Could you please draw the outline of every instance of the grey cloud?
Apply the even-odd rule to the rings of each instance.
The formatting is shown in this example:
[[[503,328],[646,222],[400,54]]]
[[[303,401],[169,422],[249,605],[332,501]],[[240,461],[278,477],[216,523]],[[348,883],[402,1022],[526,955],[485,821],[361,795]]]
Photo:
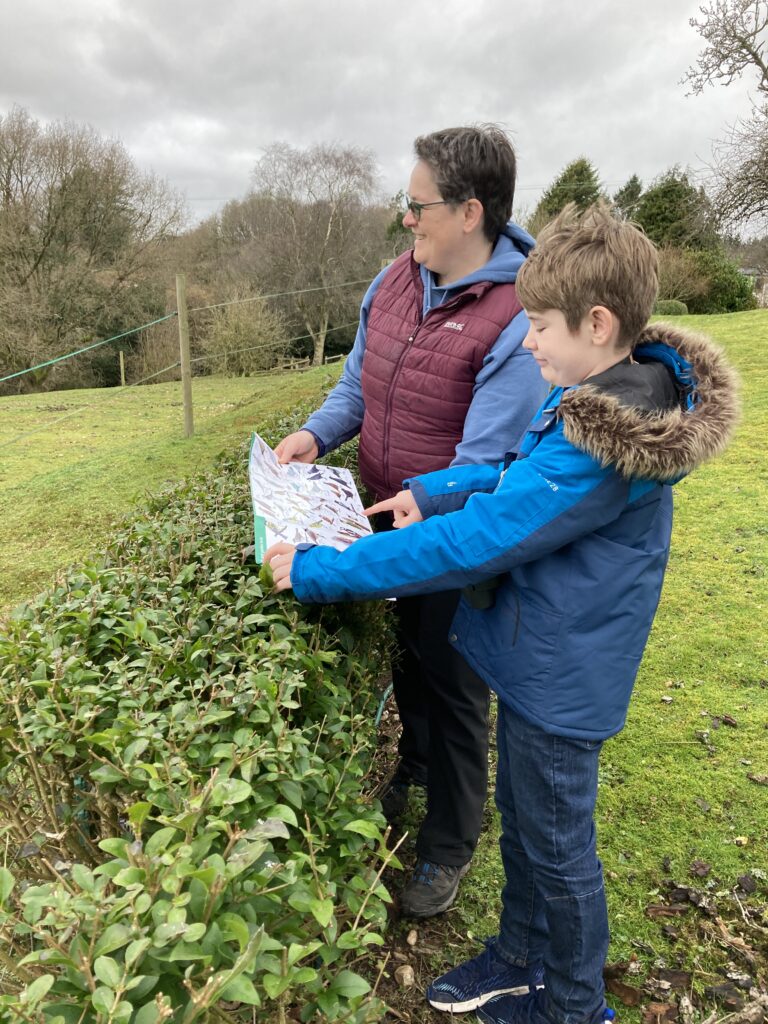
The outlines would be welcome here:
[[[701,45],[688,20],[697,13],[697,0],[647,0],[640,16],[634,4],[595,0],[579,5],[563,0],[533,5],[514,0],[388,0],[333,0],[231,1],[215,6],[202,0],[66,0],[28,0],[5,13],[0,55],[0,113],[17,101],[43,120],[70,118],[122,139],[141,166],[153,169],[187,194],[194,214],[201,216],[248,189],[250,171],[264,148],[280,138],[298,146],[329,139],[373,149],[381,165],[383,190],[389,194],[405,184],[411,166],[411,140],[421,132],[450,124],[482,120],[501,121],[513,134],[520,153],[520,201],[532,206],[540,191],[569,160],[584,154],[596,164],[605,182],[623,182],[633,171],[648,179],[674,163],[702,165],[726,123],[747,110],[746,84],[687,99],[679,81]]]

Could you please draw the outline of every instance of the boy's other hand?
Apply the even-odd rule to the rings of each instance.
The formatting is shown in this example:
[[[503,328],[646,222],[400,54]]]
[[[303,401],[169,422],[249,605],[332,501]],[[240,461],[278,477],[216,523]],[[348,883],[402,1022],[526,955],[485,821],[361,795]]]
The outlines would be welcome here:
[[[300,430],[285,437],[274,449],[276,455],[281,463],[288,463],[293,461],[310,464],[314,462],[318,456],[318,446],[312,433],[306,430]]]
[[[264,554],[264,562],[269,564],[272,570],[274,581],[274,588],[276,592],[287,590],[292,588],[290,573],[296,551],[296,547],[282,541],[269,547]]]
[[[394,518],[393,524],[394,528],[401,528],[422,521],[423,517],[410,490],[403,490],[391,498],[380,502],[364,510],[366,516],[371,516],[381,512],[392,511]]]

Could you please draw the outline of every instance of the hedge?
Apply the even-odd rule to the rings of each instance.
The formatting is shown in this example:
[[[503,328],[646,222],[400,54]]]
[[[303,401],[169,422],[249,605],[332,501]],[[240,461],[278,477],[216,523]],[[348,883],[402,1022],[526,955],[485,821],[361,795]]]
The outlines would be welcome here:
[[[13,614],[0,641],[0,835],[6,855],[0,879],[0,1018],[54,1024],[144,1024],[223,1019],[221,1000],[247,1004],[249,1021],[282,1021],[290,1008],[303,1020],[360,1022],[380,1019],[382,1007],[348,961],[381,941],[389,897],[379,878],[386,863],[398,863],[384,846],[384,818],[363,787],[374,739],[375,681],[385,657],[385,625],[380,605],[304,609],[290,596],[272,596],[239,557],[252,529],[243,450],[208,474],[149,501],[144,513],[124,528],[100,562],[69,573],[60,584]]]

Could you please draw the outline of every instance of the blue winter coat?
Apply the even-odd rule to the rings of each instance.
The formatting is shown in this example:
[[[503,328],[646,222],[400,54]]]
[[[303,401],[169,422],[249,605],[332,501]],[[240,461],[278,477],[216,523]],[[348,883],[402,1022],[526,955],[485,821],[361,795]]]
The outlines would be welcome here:
[[[324,602],[442,591],[502,576],[491,608],[479,609],[466,599],[461,602],[448,638],[505,703],[548,733],[599,740],[618,732],[624,723],[631,691],[659,599],[669,548],[672,520],[672,484],[725,446],[737,417],[736,382],[721,353],[707,340],[662,324],[647,328],[635,357],[578,387],[554,389],[529,427],[518,458],[507,467],[458,466],[420,477],[408,482],[426,522],[405,529],[363,539],[342,552],[319,546],[297,552],[291,575],[295,594],[301,601]]]

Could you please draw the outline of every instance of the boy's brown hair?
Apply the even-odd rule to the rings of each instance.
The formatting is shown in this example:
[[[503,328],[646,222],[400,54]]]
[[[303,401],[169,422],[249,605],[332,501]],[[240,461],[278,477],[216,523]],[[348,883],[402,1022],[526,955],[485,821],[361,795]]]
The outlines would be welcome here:
[[[620,326],[619,345],[632,348],[637,341],[651,314],[658,290],[658,258],[655,246],[636,226],[615,216],[606,202],[600,200],[580,214],[575,204],[571,203],[539,233],[536,245],[518,273],[516,285],[518,295],[525,308],[536,313],[553,308],[563,313],[569,330],[574,333],[593,306],[605,306],[618,318]]]

